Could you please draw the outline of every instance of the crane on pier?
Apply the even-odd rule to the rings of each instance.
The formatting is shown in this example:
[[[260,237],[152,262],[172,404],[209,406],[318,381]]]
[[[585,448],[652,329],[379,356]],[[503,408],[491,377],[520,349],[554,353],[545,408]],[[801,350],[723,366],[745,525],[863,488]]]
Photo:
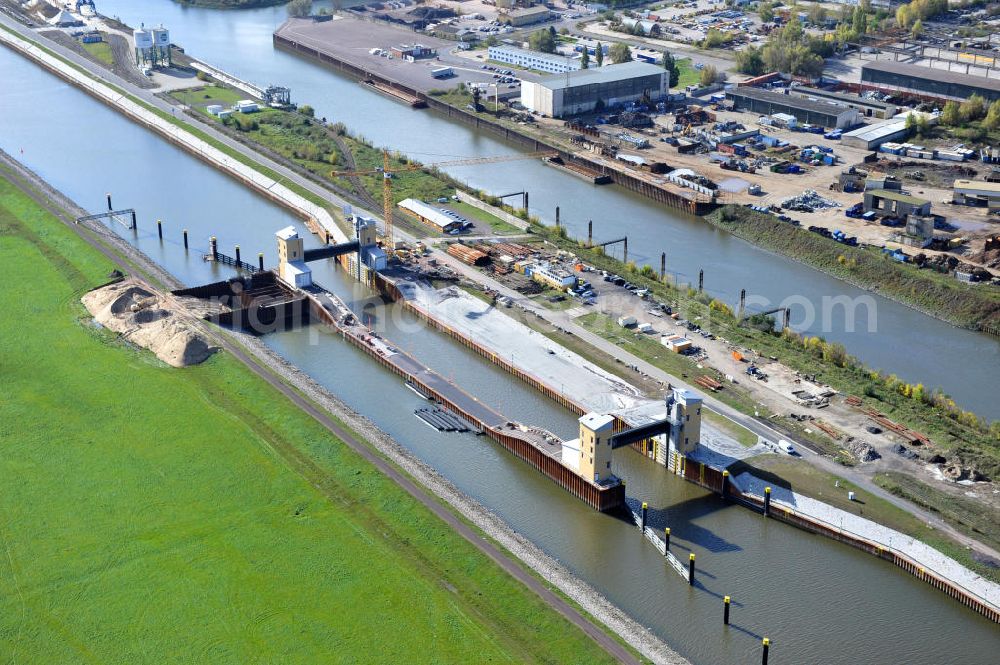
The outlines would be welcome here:
[[[509,155],[457,159],[423,164],[423,163],[403,165],[396,168],[391,168],[389,151],[383,148],[383,167],[366,170],[340,171],[336,170],[331,172],[331,177],[346,177],[367,176],[381,174],[383,185],[383,208],[386,236],[391,251],[394,242],[392,188],[391,182],[394,173],[417,171],[440,167],[488,164],[527,159],[536,159],[557,156],[557,151],[541,151]]]

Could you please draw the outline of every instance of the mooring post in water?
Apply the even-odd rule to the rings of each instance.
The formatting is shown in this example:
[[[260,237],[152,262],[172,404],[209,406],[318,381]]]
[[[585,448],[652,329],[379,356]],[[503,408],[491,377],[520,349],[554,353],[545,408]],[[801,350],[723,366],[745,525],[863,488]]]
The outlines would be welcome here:
[[[724,598],[724,625],[729,625],[730,621],[730,596],[726,595]]]
[[[627,235],[624,239],[623,263],[627,264],[628,262],[628,240]]]
[[[556,205],[555,218],[555,226],[558,228],[560,225],[560,207]]]
[[[137,228],[137,223],[136,214],[134,210],[132,210],[131,213],[131,228],[134,230],[138,229]],[[162,240],[162,235],[161,238]]]
[[[694,585],[695,563],[695,555],[693,552],[689,554],[689,558],[688,575],[689,585]]]
[[[786,307],[784,310],[783,323],[783,330],[789,328],[790,324],[790,309]]]
[[[770,510],[771,491],[771,487],[769,486],[764,488],[764,515],[765,517],[769,516]]]
[[[213,261],[218,261],[217,239],[214,235],[210,239],[210,254]]]
[[[107,204],[109,212],[113,210],[112,203],[111,193],[106,193]]]
[[[235,257],[237,264],[239,264],[241,260],[241,253],[240,246],[236,244],[235,249]]]
[[[593,224],[592,220],[588,220],[588,237],[587,246],[590,247],[592,246],[592,238]]]
[[[660,271],[660,280],[665,282],[665,267],[666,257],[665,252],[661,252]]]
[[[670,527],[665,527],[665,555],[669,552],[670,542],[671,531]]]
[[[528,212],[529,204],[529,193],[525,190],[523,193],[523,208],[525,212]]]
[[[769,638],[765,637],[762,640],[762,665],[768,665],[768,657],[770,642]]]
[[[721,495],[724,500],[727,496],[728,492],[728,484],[729,474],[728,470],[723,470],[722,475]]]
[[[738,320],[742,320],[745,309],[745,305],[746,291],[745,289],[741,289],[740,296],[739,308],[738,313]]]
[[[162,242],[163,237],[162,222],[161,220],[157,220],[157,227],[158,237]],[[134,228],[134,223],[133,226]]]
[[[189,246],[188,239],[188,233],[187,229],[183,229],[183,245],[185,250],[188,250]]]
[[[646,502],[642,502],[641,519],[640,527],[642,532],[644,532],[646,527],[647,519],[648,504]]]
[[[258,255],[258,260],[259,270],[262,271],[264,270],[264,255],[261,251]]]
[[[698,291],[700,294],[703,290],[704,274],[704,270],[700,268],[699,272]]]

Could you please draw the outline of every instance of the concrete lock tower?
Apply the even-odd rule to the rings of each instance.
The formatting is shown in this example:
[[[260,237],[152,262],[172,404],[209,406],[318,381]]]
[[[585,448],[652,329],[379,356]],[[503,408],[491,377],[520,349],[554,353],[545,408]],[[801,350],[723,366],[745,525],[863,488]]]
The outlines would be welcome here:
[[[579,418],[579,442],[580,446],[578,472],[580,476],[599,484],[612,476],[611,466],[612,450],[610,439],[613,433],[614,418],[609,415],[591,413]]]
[[[356,235],[361,248],[376,245],[376,240],[377,226],[374,220],[356,216],[355,221]]]
[[[700,440],[702,398],[692,391],[681,388],[674,388],[673,393],[667,400],[668,416],[671,425],[669,433],[670,447],[680,453],[685,455],[693,452]]]
[[[279,266],[278,277],[291,286],[299,288],[311,286],[311,272],[304,260],[304,241],[298,234],[294,226],[289,226],[276,233],[278,246]]]

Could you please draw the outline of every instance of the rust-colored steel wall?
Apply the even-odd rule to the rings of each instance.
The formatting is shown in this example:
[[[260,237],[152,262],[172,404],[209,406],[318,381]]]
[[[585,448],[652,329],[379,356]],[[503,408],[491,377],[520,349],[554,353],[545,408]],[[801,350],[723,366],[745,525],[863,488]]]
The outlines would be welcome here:
[[[782,506],[771,505],[770,517],[808,531],[828,537],[876,556],[890,562],[931,585],[973,610],[995,622],[1000,624],[1000,611],[958,585],[927,570],[902,553],[887,548],[856,535],[844,532]],[[743,494],[730,485],[730,496],[746,504],[763,510],[763,500],[756,496]]]
[[[625,488],[623,484],[605,488],[599,487],[587,481],[530,443],[508,432],[491,427],[463,409],[416,376],[410,374],[376,351],[357,336],[342,329],[326,309],[310,297],[310,315],[340,330],[345,339],[397,375],[411,382],[424,393],[444,404],[513,454],[548,477],[595,509],[602,512],[613,510],[625,505]]]

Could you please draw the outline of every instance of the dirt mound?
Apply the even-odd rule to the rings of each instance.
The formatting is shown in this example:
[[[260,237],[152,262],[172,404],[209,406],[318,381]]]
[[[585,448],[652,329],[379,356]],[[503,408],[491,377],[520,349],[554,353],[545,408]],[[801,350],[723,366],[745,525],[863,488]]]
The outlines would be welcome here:
[[[82,301],[96,321],[135,344],[151,350],[163,361],[175,367],[181,367],[201,363],[216,351],[191,323],[175,314],[164,299],[147,287],[131,280],[100,288],[85,294]]]

